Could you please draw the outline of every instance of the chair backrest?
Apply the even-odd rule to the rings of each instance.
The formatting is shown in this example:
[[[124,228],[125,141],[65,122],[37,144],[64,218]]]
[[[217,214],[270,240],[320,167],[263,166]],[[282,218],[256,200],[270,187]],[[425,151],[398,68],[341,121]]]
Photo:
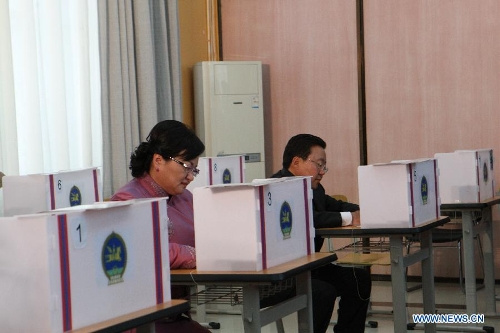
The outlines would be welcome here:
[[[334,194],[336,195],[332,195],[330,196],[337,200],[340,200],[346,202],[348,201],[346,196],[341,194]]]

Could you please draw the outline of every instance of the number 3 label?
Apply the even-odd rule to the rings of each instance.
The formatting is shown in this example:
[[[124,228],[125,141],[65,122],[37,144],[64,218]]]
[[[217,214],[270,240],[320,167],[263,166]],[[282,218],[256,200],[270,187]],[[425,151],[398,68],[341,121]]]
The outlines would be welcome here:
[[[272,203],[273,197],[272,199],[272,194],[269,190],[267,193],[267,198],[266,203],[267,211],[271,211],[273,202]]]

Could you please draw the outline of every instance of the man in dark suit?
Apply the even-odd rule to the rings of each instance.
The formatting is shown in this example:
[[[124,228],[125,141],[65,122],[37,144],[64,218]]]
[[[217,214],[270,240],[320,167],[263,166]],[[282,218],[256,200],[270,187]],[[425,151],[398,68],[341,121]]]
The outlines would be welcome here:
[[[324,295],[336,295],[340,298],[337,323],[334,327],[334,332],[338,333],[345,332],[351,333],[364,332],[365,322],[371,290],[371,277],[367,270],[359,268],[343,267],[333,264],[329,264],[311,272],[313,295],[313,310],[314,332],[326,332],[333,312],[335,297],[326,300]],[[313,191],[313,216],[315,228],[337,227],[347,225],[359,225],[359,206],[355,204],[337,200],[327,195],[320,182],[328,170],[325,149],[327,144],[320,138],[310,134],[300,134],[291,138],[285,148],[283,155],[283,169],[271,177],[275,178],[297,176],[312,176],[311,183]],[[315,251],[319,252],[324,242],[323,238],[315,236]]]

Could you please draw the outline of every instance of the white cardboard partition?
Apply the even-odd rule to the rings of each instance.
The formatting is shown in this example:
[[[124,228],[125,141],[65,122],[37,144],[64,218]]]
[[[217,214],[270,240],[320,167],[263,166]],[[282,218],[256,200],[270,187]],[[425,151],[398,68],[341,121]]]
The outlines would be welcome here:
[[[389,163],[358,166],[358,181],[361,228],[385,228],[414,227],[437,218],[440,211],[438,188],[437,183],[438,179],[436,163],[435,159],[423,159],[419,160],[397,161]]]
[[[478,150],[460,150],[450,153],[436,153],[435,157],[438,163],[438,167],[440,172],[439,181],[440,194],[442,203],[477,203],[483,200],[489,199],[495,195],[494,165],[493,160],[493,149],[480,149]]]
[[[311,177],[291,177],[276,179],[257,180],[251,183],[220,185],[194,188],[194,197],[195,236],[197,255],[197,269],[217,271],[256,271],[272,267],[307,255],[314,252],[314,231],[312,209]]]
[[[240,155],[230,155],[232,156],[208,157],[200,157],[198,163],[198,168],[200,171],[199,175],[186,187],[191,191],[196,187],[222,184],[241,183],[245,182],[245,163],[244,156]]]
[[[10,216],[34,213],[78,205],[90,204],[95,202],[102,201],[102,185],[100,179],[100,172],[98,168],[89,168],[85,169],[47,174],[38,174],[15,176],[6,176],[3,178],[4,204],[4,216]]]
[[[167,208],[165,199],[146,199],[148,200],[102,203],[85,206],[74,207],[66,210],[47,213],[0,218],[0,320],[2,332],[61,332],[76,329],[135,311],[170,300],[170,271],[169,266]]]

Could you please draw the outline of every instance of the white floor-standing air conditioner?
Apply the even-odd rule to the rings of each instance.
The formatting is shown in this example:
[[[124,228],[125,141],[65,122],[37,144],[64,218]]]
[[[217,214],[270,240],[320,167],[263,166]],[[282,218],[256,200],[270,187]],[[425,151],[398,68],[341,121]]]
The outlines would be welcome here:
[[[233,155],[245,155],[245,178],[247,182],[265,177],[264,128],[262,83],[262,65],[260,61],[206,61],[198,63],[194,66],[195,122],[195,127],[197,134],[206,146],[205,156],[210,157]]]

